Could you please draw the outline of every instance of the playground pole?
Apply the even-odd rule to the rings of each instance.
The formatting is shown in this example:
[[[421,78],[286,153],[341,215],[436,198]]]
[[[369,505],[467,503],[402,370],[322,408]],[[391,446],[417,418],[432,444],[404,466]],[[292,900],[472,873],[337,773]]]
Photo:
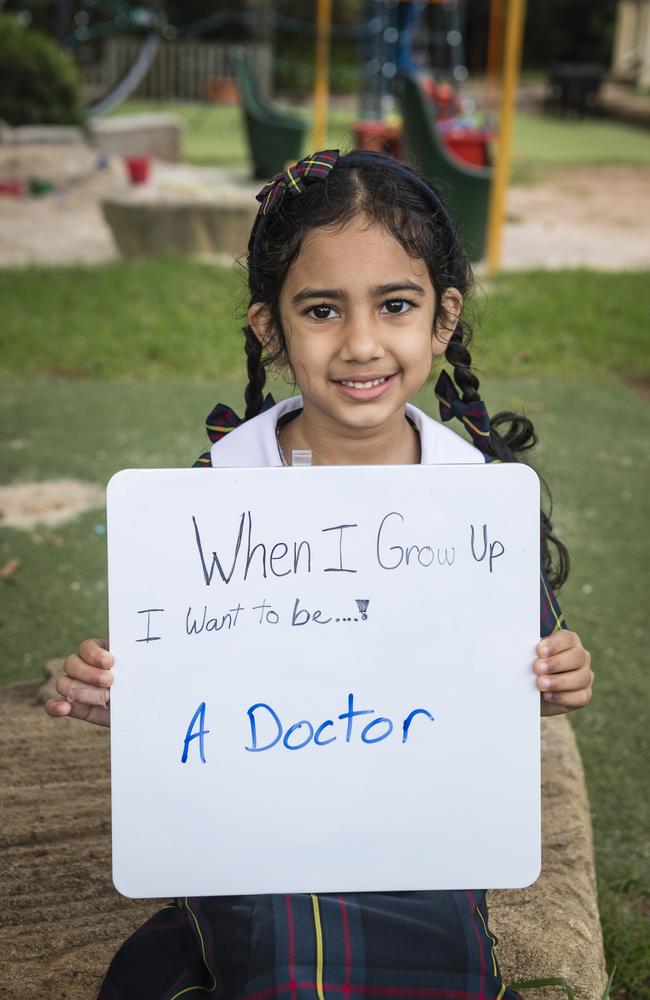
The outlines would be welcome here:
[[[489,216],[487,258],[488,272],[495,272],[500,268],[502,248],[502,232],[504,217],[505,199],[510,171],[513,122],[516,109],[516,100],[520,69],[526,0],[509,0],[506,18],[506,28],[503,85],[501,105],[500,128],[496,162],[491,189]]]
[[[322,149],[326,144],[329,89],[329,72],[332,0],[318,0],[317,11],[317,34],[314,103],[313,150]]]
[[[487,64],[486,108],[490,116],[496,100],[500,82],[500,71],[503,55],[503,28],[505,0],[491,0],[490,7],[488,41]]]

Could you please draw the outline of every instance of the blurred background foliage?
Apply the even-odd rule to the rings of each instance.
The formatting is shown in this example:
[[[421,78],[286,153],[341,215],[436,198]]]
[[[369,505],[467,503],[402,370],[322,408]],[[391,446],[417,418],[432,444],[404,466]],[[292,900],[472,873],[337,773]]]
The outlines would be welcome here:
[[[74,62],[63,53],[54,41],[39,31],[25,29],[14,18],[0,14],[0,119],[11,125],[30,124],[83,124],[84,116],[81,101],[78,74]]]
[[[208,6],[203,0],[165,0],[163,6],[168,23],[184,34],[203,25],[207,17],[220,13],[229,15],[216,29],[200,30],[204,41],[244,41],[256,38],[272,41],[274,49],[274,84],[281,89],[301,90],[313,84],[311,65],[313,44],[305,45],[306,39],[312,40],[316,5],[296,0],[277,0],[272,5],[264,0],[220,0]],[[527,5],[523,65],[525,72],[543,71],[561,60],[610,64],[617,0],[534,0]],[[85,4],[61,3],[57,0],[4,0],[0,8],[19,17],[22,22],[63,40],[69,33],[75,8],[84,9],[90,24],[107,21],[105,5],[98,0],[89,0]],[[359,78],[359,53],[354,37],[345,37],[362,19],[365,5],[361,0],[333,0],[333,20],[344,36],[332,39],[332,91],[342,93],[355,93]],[[483,75],[486,64],[490,0],[466,0],[462,28],[468,69],[471,75]],[[439,13],[431,6],[426,15],[430,29],[435,29]],[[295,21],[293,28],[282,25],[282,18]]]

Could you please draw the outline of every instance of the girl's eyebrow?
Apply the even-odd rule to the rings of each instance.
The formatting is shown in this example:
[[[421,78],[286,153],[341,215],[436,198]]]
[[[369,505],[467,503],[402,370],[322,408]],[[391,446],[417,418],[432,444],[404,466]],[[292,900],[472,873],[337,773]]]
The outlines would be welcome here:
[[[389,284],[377,286],[371,291],[372,297],[378,297],[383,295],[401,291],[411,291],[424,296],[426,290],[414,282],[405,281]]]
[[[336,298],[343,299],[347,297],[345,291],[340,289],[318,289],[306,287],[292,297],[291,301],[293,305],[297,305],[309,298]]]
[[[349,294],[343,289],[319,289],[307,287],[293,296],[291,301],[293,305],[297,305],[309,298],[347,299]],[[377,297],[403,291],[410,291],[421,295],[425,295],[425,290],[417,284],[409,281],[402,281],[398,282],[376,286],[371,289],[371,297]]]

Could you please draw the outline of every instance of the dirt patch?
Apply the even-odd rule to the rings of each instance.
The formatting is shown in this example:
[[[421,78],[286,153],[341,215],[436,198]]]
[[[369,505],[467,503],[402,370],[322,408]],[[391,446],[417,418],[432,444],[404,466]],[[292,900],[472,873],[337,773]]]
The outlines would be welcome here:
[[[48,685],[19,684],[0,689],[0,807],[3,817],[0,840],[3,862],[4,898],[0,907],[0,953],[4,957],[0,998],[28,1000],[93,1000],[104,972],[121,942],[160,905],[158,901],[130,901],[118,895],[110,881],[109,733],[105,730],[68,720],[51,720],[37,702],[51,693],[53,680],[63,661],[50,663]],[[576,1000],[592,1000],[601,995],[604,982],[604,962],[596,899],[589,813],[580,761],[569,720],[563,718],[543,720],[542,754],[543,874],[529,889],[489,893],[494,928],[500,939],[498,955],[506,981],[562,975],[574,986]],[[533,1000],[549,1000],[557,991],[540,990],[525,994]]]
[[[623,379],[623,383],[643,397],[650,400],[650,378],[642,376],[638,376],[640,377]]]
[[[45,481],[36,483],[22,483],[0,486],[0,526],[30,530],[37,525],[56,526],[71,520],[89,510],[103,508],[105,501],[105,491],[95,485],[73,480],[62,479]]]
[[[539,183],[529,187],[511,187],[508,195],[507,212],[512,221],[506,225],[504,235],[503,266],[507,268],[526,268],[539,267],[558,268],[584,266],[600,269],[640,269],[650,267],[650,170],[618,166],[603,166],[548,170]]]

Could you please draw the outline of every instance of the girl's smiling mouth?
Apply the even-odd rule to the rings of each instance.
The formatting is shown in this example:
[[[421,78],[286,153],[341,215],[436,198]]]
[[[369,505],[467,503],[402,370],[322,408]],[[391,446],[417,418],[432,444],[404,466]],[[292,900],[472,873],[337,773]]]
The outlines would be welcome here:
[[[374,400],[386,394],[397,377],[398,373],[393,373],[389,375],[362,375],[352,378],[337,380],[332,380],[338,389],[348,398],[363,400]]]

